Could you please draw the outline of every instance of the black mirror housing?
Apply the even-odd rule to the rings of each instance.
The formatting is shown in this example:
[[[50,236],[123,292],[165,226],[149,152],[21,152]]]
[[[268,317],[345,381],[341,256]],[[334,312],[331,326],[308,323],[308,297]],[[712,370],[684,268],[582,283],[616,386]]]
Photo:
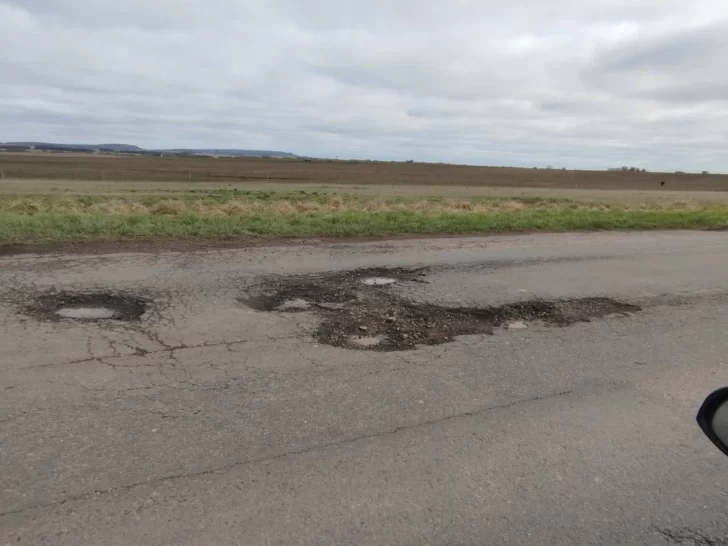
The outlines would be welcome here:
[[[724,454],[728,457],[728,387],[724,387],[710,394],[703,403],[697,415],[697,421],[700,427],[713,444]]]

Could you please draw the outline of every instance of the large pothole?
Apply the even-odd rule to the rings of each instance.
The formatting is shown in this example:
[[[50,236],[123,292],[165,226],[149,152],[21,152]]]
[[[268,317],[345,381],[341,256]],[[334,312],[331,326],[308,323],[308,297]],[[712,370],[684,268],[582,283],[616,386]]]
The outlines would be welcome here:
[[[449,342],[459,335],[492,334],[494,327],[503,326],[521,330],[534,322],[558,326],[566,326],[614,314],[627,314],[641,310],[638,306],[602,297],[552,301],[536,299],[494,307],[473,308],[467,307],[448,307],[409,301],[392,290],[396,283],[422,282],[423,270],[383,269],[367,270],[268,279],[243,301],[255,309],[280,312],[313,311],[323,317],[315,336],[321,343],[354,349],[388,351],[411,349],[418,345],[434,345]],[[368,283],[363,281],[374,278],[395,279],[394,283]]]
[[[459,335],[492,334],[494,326],[515,325],[519,328],[530,322],[536,321],[547,324],[565,326],[613,314],[622,314],[638,311],[639,307],[606,298],[590,298],[555,301],[534,300],[495,307],[477,308],[451,308],[428,304],[413,304],[393,295],[384,302],[360,301],[335,314],[327,313],[317,332],[318,341],[336,346],[390,351],[410,349],[419,344],[434,345],[449,342]],[[364,344],[359,341],[363,338],[377,341]]]
[[[273,277],[256,287],[245,297],[240,300],[253,309],[264,311],[304,311],[313,306],[323,309],[340,310],[356,300],[365,292],[372,293],[401,282],[424,282],[422,278],[425,274],[425,269],[381,268],[370,268],[357,270],[298,276]]]
[[[108,320],[131,321],[138,320],[146,311],[149,301],[143,298],[127,294],[103,292],[85,293],[62,292],[38,296],[32,303],[24,308],[24,313],[40,319],[51,320],[98,321]]]

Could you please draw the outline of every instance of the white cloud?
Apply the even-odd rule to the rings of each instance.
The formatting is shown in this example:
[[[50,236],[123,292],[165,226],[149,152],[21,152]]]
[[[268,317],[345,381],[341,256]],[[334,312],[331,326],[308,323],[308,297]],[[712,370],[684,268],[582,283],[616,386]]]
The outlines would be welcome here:
[[[728,5],[722,0],[517,0],[508,3],[485,0],[443,2],[432,0],[269,0],[265,2],[242,0],[0,0],[0,140],[48,140],[70,142],[125,141],[147,147],[209,146],[281,149],[307,155],[456,161],[485,164],[554,165],[601,168],[628,163],[652,169],[728,171],[724,145],[728,119]]]

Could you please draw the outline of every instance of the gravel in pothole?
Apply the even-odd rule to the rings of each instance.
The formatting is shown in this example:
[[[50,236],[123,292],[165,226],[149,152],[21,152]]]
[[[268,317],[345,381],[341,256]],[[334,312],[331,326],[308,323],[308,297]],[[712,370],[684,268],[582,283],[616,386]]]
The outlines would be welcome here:
[[[638,306],[602,297],[551,301],[535,299],[494,307],[473,308],[467,307],[447,307],[410,301],[400,296],[392,288],[397,283],[422,282],[425,270],[415,270],[378,268],[323,274],[269,278],[251,290],[243,302],[257,310],[287,312],[309,311],[319,314],[322,319],[315,336],[321,343],[360,350],[394,351],[412,349],[419,345],[434,345],[449,342],[459,335],[492,334],[494,327],[503,327],[515,330],[527,328],[529,322],[539,322],[551,325],[564,326],[614,314],[627,314],[641,310]],[[374,278],[395,279],[396,283],[366,283],[364,280]]]
[[[533,300],[495,307],[475,308],[453,308],[427,304],[414,304],[391,294],[384,298],[358,300],[339,312],[324,312],[324,318],[316,334],[320,342],[336,346],[363,349],[390,351],[411,349],[418,345],[434,345],[453,341],[457,335],[493,334],[493,327],[508,326],[512,329],[524,329],[527,323],[535,321],[557,326],[568,326],[577,322],[586,322],[612,314],[627,314],[641,310],[637,306],[605,298],[588,298],[558,301]]]
[[[23,309],[24,313],[43,320],[67,320],[88,321],[111,320],[129,321],[138,320],[145,312],[149,303],[146,299],[126,294],[102,292],[88,293],[62,292],[53,294],[47,294],[36,297],[33,302]]]

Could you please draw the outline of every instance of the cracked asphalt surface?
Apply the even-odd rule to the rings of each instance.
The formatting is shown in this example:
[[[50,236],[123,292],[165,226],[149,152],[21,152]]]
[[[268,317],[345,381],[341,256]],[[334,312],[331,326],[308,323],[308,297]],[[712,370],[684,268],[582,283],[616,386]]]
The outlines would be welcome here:
[[[728,382],[728,236],[719,232],[655,232],[516,236],[357,243],[327,243],[178,253],[83,255],[19,255],[0,259],[0,544],[548,544],[728,545],[728,461],[700,433],[693,417],[705,395]],[[613,315],[564,327],[530,322],[525,329],[495,328],[493,333],[457,337],[453,342],[393,352],[361,351],[319,344],[313,336],[321,319],[315,312],[259,312],[243,304],[246,289],[269,275],[299,275],[376,267],[426,268],[422,283],[398,283],[386,289],[409,301],[456,307],[495,306],[524,300],[607,297],[641,306],[640,312]],[[133,295],[151,302],[138,322],[47,320],[23,312],[34,298],[50,293],[94,293],[107,291]]]

